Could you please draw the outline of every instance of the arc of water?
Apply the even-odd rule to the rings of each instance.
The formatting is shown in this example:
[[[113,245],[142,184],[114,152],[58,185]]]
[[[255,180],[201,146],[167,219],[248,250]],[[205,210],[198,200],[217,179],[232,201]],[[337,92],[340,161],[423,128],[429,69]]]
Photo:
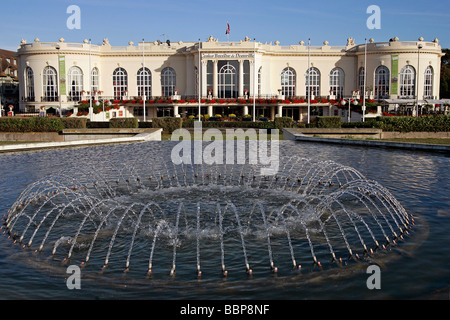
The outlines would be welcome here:
[[[110,199],[107,199],[100,201],[93,207],[91,209],[84,217],[81,223],[80,224],[76,234],[74,237],[74,240],[71,247],[70,248],[67,259],[70,259],[72,254],[73,249],[75,245],[83,227],[88,218],[95,209],[99,206],[108,201],[110,201]]]
[[[281,210],[277,210],[277,219],[280,217],[282,221],[286,235],[288,242],[290,252],[293,265],[294,269],[297,265],[295,257],[294,252],[294,251],[290,234],[287,224],[286,219],[285,219],[282,211]]]
[[[200,209],[200,203],[197,203],[197,210],[196,229],[196,247],[197,255],[196,253],[197,261],[197,270],[199,273],[201,269],[200,264]]]
[[[269,228],[267,222],[266,216],[265,215],[264,208],[261,202],[259,201],[258,200],[258,205],[260,209],[266,233],[267,240],[268,250],[270,265],[271,268],[274,269],[274,264],[272,252],[270,236]]]
[[[309,233],[309,231],[305,223],[302,218],[301,214],[295,206],[291,203],[284,205],[281,210],[281,212],[283,212],[288,208],[292,209],[297,215],[299,218],[300,222],[305,230],[305,233],[307,238],[311,253],[313,259],[316,264],[317,262],[317,258],[315,254],[314,249]],[[311,205],[307,202],[302,200],[303,204],[304,204],[312,209]]]
[[[54,226],[59,218],[62,214],[69,206],[73,207],[72,203],[81,199],[77,198],[62,207],[59,211],[57,215],[48,229],[41,243],[39,251],[40,249],[41,251],[43,247],[45,243],[45,242]],[[31,239],[30,240],[29,244],[30,246],[33,239],[43,222],[48,216],[50,214],[46,214],[42,220],[41,221],[39,225],[35,230]],[[88,196],[84,196],[80,198],[85,198]],[[55,253],[53,250],[53,254]]]
[[[223,238],[224,234],[223,227],[223,216],[221,210],[220,204],[218,202],[217,205],[217,211],[219,219],[219,236],[220,240],[221,256],[222,272],[225,272],[226,269],[225,264],[225,257],[224,242]]]
[[[108,211],[106,215],[105,215],[97,228],[95,233],[88,250],[85,260],[86,264],[89,261],[91,252],[92,252],[94,244],[103,225],[107,220],[110,214],[119,208],[124,209],[126,209],[126,207],[119,205],[117,205]]]
[[[137,203],[133,203],[132,205],[128,206],[121,217],[118,221],[113,235],[110,241],[110,242],[104,265],[108,265],[109,261],[109,259],[113,245],[119,229],[124,218],[130,211],[134,213],[135,212],[131,209],[136,205],[136,206],[141,204]]]
[[[248,260],[245,243],[244,236],[242,228],[241,223],[237,209],[233,203],[232,202],[228,202],[228,204],[233,210],[235,214],[236,221],[238,225],[238,230],[240,235],[241,241],[244,257],[246,269],[247,271],[251,271],[250,266]]]
[[[148,202],[141,211],[136,222],[136,223],[131,240],[131,242],[129,247],[129,251],[127,256],[126,265],[126,269],[130,268],[129,267],[131,255],[133,248],[134,243],[136,234],[138,229],[143,215],[146,210],[149,209],[151,214],[153,213],[150,207],[151,205],[156,204],[152,201]]]

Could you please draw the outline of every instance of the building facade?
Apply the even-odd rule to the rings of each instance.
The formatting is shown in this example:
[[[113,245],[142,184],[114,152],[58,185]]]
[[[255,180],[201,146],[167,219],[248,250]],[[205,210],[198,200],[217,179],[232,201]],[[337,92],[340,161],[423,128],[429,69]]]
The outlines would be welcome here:
[[[246,38],[238,42],[220,42],[211,36],[204,42],[143,42],[136,44],[129,42],[128,46],[112,46],[106,38],[101,45],[92,45],[86,40],[82,43],[67,43],[62,39],[53,43],[43,43],[37,39],[31,44],[23,40],[18,50],[18,73],[20,84],[20,110],[28,112],[53,109],[64,114],[78,108],[80,101],[86,102],[92,96],[92,101],[118,105],[126,111],[121,116],[134,115],[145,121],[158,116],[185,116],[203,114],[213,115],[222,114],[264,116],[271,118],[278,116],[289,116],[298,121],[307,122],[310,114],[335,115],[339,112],[335,107],[344,99],[373,101],[387,109],[404,105],[414,111],[413,105],[439,102],[439,85],[442,50],[437,39],[427,43],[421,38],[417,41],[400,41],[396,37],[387,42],[377,43],[370,39],[367,44],[355,44],[353,39],[348,38],[346,46],[330,46],[326,40],[322,46],[310,46],[302,41],[297,45],[284,46],[279,43],[259,43]]]

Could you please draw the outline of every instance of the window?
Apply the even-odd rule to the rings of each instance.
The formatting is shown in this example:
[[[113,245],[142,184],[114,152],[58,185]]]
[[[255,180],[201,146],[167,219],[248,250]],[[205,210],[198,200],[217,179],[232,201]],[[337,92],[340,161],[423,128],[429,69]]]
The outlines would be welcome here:
[[[433,97],[433,68],[430,66],[428,66],[425,71],[424,78],[424,97],[425,99],[429,99]]]
[[[365,90],[364,89],[364,81],[365,71],[364,67],[362,67],[359,69],[358,78],[358,90],[359,90],[361,95],[363,95]]]
[[[408,66],[403,67],[400,74],[400,97],[403,98],[414,98],[415,94],[415,70],[412,66],[406,65]]]
[[[236,88],[237,80],[237,76],[236,67],[232,65],[230,61],[226,61],[224,65],[220,69],[218,75],[219,76],[218,83],[218,98],[237,98],[237,92]]]
[[[57,74],[56,70],[52,67],[49,66],[44,69],[43,76],[43,101],[58,101],[58,93]]]
[[[295,70],[289,67],[288,67],[284,69],[283,70],[281,74],[281,87],[282,93],[285,97],[286,98],[291,97],[295,95],[296,81],[296,74]]]
[[[91,95],[94,96],[96,92],[100,91],[99,90],[99,71],[97,68],[93,68],[91,74]]]
[[[78,67],[73,67],[69,69],[68,77],[69,91],[69,101],[80,101],[81,99],[81,92],[83,89],[83,75],[82,70]]]
[[[343,98],[344,86],[344,73],[342,69],[340,68],[335,68],[331,70],[330,75],[330,91],[333,91],[333,93],[336,97],[336,99],[341,99]]]
[[[149,69],[147,68],[142,68],[138,70],[137,76],[138,96],[143,97],[145,94],[146,98],[152,97],[151,96],[151,73]]]
[[[389,84],[389,80],[390,74],[389,69],[385,66],[380,66],[376,69],[375,76],[375,98],[379,100],[384,99],[389,97],[390,88]]]
[[[127,95],[128,93],[128,80],[127,73],[125,69],[119,67],[119,68],[115,69],[114,73],[113,74],[113,85],[114,99],[119,100],[121,100],[123,96]]]
[[[176,75],[175,70],[169,67],[167,67],[161,71],[161,86],[162,96],[167,97],[172,96],[174,93],[175,88],[176,90]]]
[[[308,98],[310,94],[315,96],[319,96],[320,94],[320,72],[317,68],[311,67],[306,73],[306,88],[307,96]]]
[[[29,67],[27,67],[26,70],[26,97],[27,101],[33,101],[35,100],[34,85],[34,75],[33,70]]]

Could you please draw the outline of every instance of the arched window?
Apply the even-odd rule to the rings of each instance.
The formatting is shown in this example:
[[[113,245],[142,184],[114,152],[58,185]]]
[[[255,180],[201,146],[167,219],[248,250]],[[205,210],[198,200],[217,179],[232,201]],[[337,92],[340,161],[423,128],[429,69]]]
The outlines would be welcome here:
[[[390,87],[389,83],[390,74],[389,69],[385,66],[380,66],[376,69],[375,76],[375,98],[381,100],[389,97]]]
[[[219,98],[237,98],[237,92],[236,88],[237,82],[237,76],[236,69],[230,62],[226,62],[226,64],[221,67],[218,74],[219,78],[218,89],[218,94]]]
[[[313,67],[306,71],[306,88],[307,96],[308,98],[310,94],[316,96],[320,96],[320,85],[321,77],[320,72],[317,68]]]
[[[344,71],[340,68],[335,68],[331,70],[330,75],[330,91],[333,91],[333,93],[336,97],[336,99],[340,99],[343,98],[344,86]]]
[[[161,88],[162,96],[167,97],[172,96],[174,93],[175,88],[176,90],[176,74],[174,69],[170,67],[167,67],[162,70],[161,75]]]
[[[433,68],[430,66],[428,66],[425,71],[424,78],[424,99],[429,99],[433,97]]]
[[[83,89],[83,74],[82,70],[78,67],[73,67],[69,69],[68,77],[69,93],[69,101],[77,101],[81,100],[81,92]]]
[[[151,73],[149,69],[147,68],[140,68],[138,71],[137,76],[138,96],[143,97],[145,94],[146,98],[152,97],[151,96]]]
[[[403,98],[414,98],[415,96],[415,70],[412,66],[406,65],[408,66],[403,67],[400,74],[400,97]]]
[[[99,90],[99,72],[98,68],[93,68],[91,72],[91,95],[94,96]]]
[[[285,97],[286,98],[290,97],[295,96],[296,88],[296,73],[294,69],[289,67],[288,67],[284,69],[283,68],[281,75],[281,85],[282,93]]]
[[[128,79],[126,70],[120,67],[116,69],[115,70],[113,74],[113,85],[114,99],[119,100],[121,100],[123,96],[127,95],[128,93]]]
[[[29,67],[27,67],[26,70],[26,97],[27,101],[33,101],[35,100],[34,83],[34,74],[33,70]]]
[[[363,96],[364,92],[364,79],[365,71],[364,67],[362,67],[359,69],[358,78],[358,90],[360,91],[361,97]]]
[[[57,73],[55,69],[55,68],[48,66],[44,69],[43,74],[43,100],[49,102],[54,101],[58,101],[58,94]]]

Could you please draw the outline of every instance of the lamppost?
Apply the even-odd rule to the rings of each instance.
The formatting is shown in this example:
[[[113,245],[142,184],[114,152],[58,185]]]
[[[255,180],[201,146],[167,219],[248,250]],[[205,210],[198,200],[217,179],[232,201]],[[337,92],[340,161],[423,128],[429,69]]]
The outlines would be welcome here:
[[[420,61],[420,49],[424,48],[422,43],[419,43],[417,53],[418,51],[418,65],[416,75],[416,111],[416,115],[418,118],[419,114],[418,98],[419,96],[419,79]]]
[[[61,66],[60,57],[59,53],[60,47],[59,45],[56,45],[56,47],[58,54],[58,87],[57,85],[58,91],[59,111],[59,116],[61,117],[62,104],[61,101]]]
[[[146,91],[147,85],[146,87],[147,78],[147,74],[145,68],[145,44],[144,39],[142,39],[143,51],[143,66],[142,79],[141,79],[143,87],[143,97],[142,95],[143,103],[143,121],[146,122]]]
[[[89,92],[90,90],[89,97],[89,113],[90,121],[93,121],[93,116],[92,97],[92,77],[91,58],[91,39],[89,39]]]
[[[307,91],[308,89],[307,96],[308,98],[307,123],[310,124],[310,107],[311,109],[310,102],[311,97],[310,82],[310,44],[310,37],[308,40],[308,66],[307,70],[308,78],[308,82]]]
[[[201,54],[200,52],[201,42],[199,38],[198,43],[198,56],[199,54],[198,63],[198,73],[197,77],[198,77],[197,81],[198,85],[198,121],[201,122],[201,84]]]
[[[363,96],[362,115],[362,120],[364,123],[365,119],[366,103],[366,84],[367,66],[367,39],[365,39],[365,46],[364,65],[364,81],[363,92]]]
[[[255,96],[256,90],[256,86],[255,84],[257,79],[256,68],[256,40],[254,37],[254,59],[253,63],[254,67],[253,74],[253,122],[257,121],[256,120],[256,100],[255,102],[256,94]]]

